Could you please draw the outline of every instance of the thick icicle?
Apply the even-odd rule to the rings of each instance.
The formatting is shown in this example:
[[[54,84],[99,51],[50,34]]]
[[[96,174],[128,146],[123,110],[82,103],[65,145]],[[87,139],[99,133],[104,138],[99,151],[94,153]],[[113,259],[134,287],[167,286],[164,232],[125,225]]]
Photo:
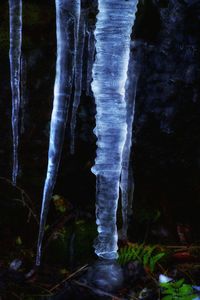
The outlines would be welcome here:
[[[10,65],[11,86],[12,94],[12,123],[13,145],[13,160],[12,179],[13,185],[16,185],[16,181],[17,179],[19,166],[18,159],[19,134],[19,121],[20,99],[20,62],[21,58],[22,36],[22,0],[9,0],[10,27],[10,53],[9,51]]]
[[[22,54],[21,59],[21,104],[20,102],[21,109],[20,107],[21,113],[21,133],[22,135],[25,131],[25,123],[26,117],[27,99],[27,63],[26,58],[24,54]]]
[[[83,55],[85,42],[86,26],[86,17],[87,15],[85,10],[81,10],[80,22],[79,23],[78,36],[76,53],[75,74],[75,82],[74,84],[75,88],[74,95],[74,99],[72,109],[71,124],[70,122],[71,132],[71,140],[70,151],[73,155],[74,152],[75,142],[75,134],[76,122],[77,116],[76,118],[78,108],[80,103],[80,100],[82,89],[83,61]]]
[[[69,102],[71,94],[74,74],[75,50],[76,48],[77,30],[80,14],[80,0],[73,1],[69,0],[56,0],[56,21],[57,43],[57,51],[56,74],[54,89],[54,96],[53,109],[51,119],[49,148],[47,173],[44,188],[40,220],[40,224],[37,250],[36,265],[40,265],[41,255],[41,249],[45,226],[49,205],[52,195],[57,175],[60,160],[64,137],[68,112]]]
[[[133,189],[133,180],[132,167],[130,163],[131,158],[132,138],[133,123],[134,119],[135,109],[135,98],[137,85],[138,71],[137,63],[134,56],[133,52],[131,51],[130,55],[128,71],[128,78],[126,84],[126,91],[125,96],[127,107],[127,131],[126,140],[123,151],[122,160],[122,168],[120,186],[121,190],[122,206],[122,216],[123,220],[122,233],[122,238],[127,240],[128,218],[128,214],[129,202],[129,198],[132,197]]]
[[[130,51],[130,36],[136,10],[137,0],[126,1],[112,0],[99,0],[99,13],[97,17],[97,21],[95,33],[96,45],[96,58],[93,69],[93,76],[92,89],[95,97],[97,110],[95,131],[97,138],[97,156],[95,161],[95,165],[92,169],[93,173],[97,175],[97,196],[96,213],[98,229],[98,237],[95,246],[95,251],[97,255],[106,259],[113,259],[117,258],[117,240],[116,215],[119,193],[119,185],[122,166],[122,155],[127,133],[126,114],[125,87],[127,76],[128,66]]]

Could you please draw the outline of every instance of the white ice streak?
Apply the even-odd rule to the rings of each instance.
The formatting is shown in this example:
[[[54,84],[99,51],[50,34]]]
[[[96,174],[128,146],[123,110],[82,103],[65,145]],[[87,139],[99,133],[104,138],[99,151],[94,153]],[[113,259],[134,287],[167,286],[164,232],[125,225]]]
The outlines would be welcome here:
[[[74,71],[77,37],[77,31],[80,15],[80,0],[55,0],[56,6],[56,23],[57,45],[57,51],[56,74],[54,89],[54,94],[53,109],[51,119],[49,148],[47,173],[44,187],[40,221],[40,225],[37,250],[36,265],[40,265],[42,240],[44,235],[45,226],[49,205],[52,195],[57,176],[64,138],[70,98],[72,90]]]
[[[98,236],[95,245],[95,251],[97,255],[106,259],[113,259],[117,258],[117,242],[118,238],[116,224],[116,216],[119,194],[119,186],[122,167],[122,155],[127,133],[125,90],[125,82],[126,84],[130,49],[130,37],[135,14],[137,1],[135,0],[128,1],[110,0],[99,0],[99,13],[97,17],[97,21],[95,33],[96,45],[96,58],[93,69],[93,77],[92,88],[96,102],[96,110],[97,108],[95,133],[97,137],[97,156],[95,161],[95,165],[92,169],[93,173],[97,175],[97,195],[96,212],[98,231]]]
[[[16,185],[19,167],[18,158],[19,136],[19,121],[20,99],[20,62],[21,58],[22,38],[22,0],[9,0],[9,5],[10,27],[10,52],[9,50],[10,66],[11,87],[12,95],[12,124],[13,146],[13,158],[12,179],[13,185]]]

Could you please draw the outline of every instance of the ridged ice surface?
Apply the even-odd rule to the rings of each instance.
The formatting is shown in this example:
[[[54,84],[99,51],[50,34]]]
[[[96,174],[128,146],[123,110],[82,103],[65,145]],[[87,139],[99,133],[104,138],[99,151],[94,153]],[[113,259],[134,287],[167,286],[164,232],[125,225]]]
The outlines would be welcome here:
[[[12,181],[15,186],[17,178],[19,166],[18,159],[19,134],[19,121],[20,99],[20,62],[21,58],[22,36],[22,0],[9,0],[10,29],[10,50],[9,54],[10,62],[10,75],[11,79],[12,101],[12,124],[13,146],[13,160]]]
[[[80,15],[80,0],[56,0],[56,23],[57,45],[57,51],[56,74],[54,89],[54,94],[53,109],[51,119],[49,148],[47,173],[44,187],[41,213],[39,234],[37,252],[36,265],[40,265],[41,253],[41,248],[44,232],[47,214],[57,175],[64,138],[70,98],[71,94],[73,81],[77,39],[77,31]]]
[[[98,230],[98,237],[95,244],[95,251],[98,256],[108,259],[113,259],[117,257],[117,242],[116,215],[119,193],[120,176],[122,168],[122,154],[126,139],[127,132],[125,90],[125,85],[127,77],[130,49],[130,36],[135,16],[137,0],[132,0],[128,1],[122,0],[99,0],[99,12],[97,16],[97,21],[95,33],[96,43],[96,60],[93,69],[93,76],[92,89],[95,97],[97,113],[96,116],[96,124],[95,133],[97,137],[97,156],[95,161],[95,165],[92,169],[93,173],[97,175],[97,196],[96,211]]]

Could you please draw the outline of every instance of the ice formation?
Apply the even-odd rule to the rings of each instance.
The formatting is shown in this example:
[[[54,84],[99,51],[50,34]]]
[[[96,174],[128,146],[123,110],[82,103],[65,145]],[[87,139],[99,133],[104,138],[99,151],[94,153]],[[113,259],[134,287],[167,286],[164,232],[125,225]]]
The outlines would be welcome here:
[[[138,69],[137,63],[134,56],[133,52],[131,51],[130,55],[128,71],[128,78],[126,84],[126,90],[125,95],[127,115],[126,117],[127,127],[127,131],[125,144],[123,149],[122,160],[122,167],[120,183],[121,194],[122,212],[123,223],[122,228],[122,238],[127,240],[128,218],[128,214],[129,208],[132,204],[133,187],[134,182],[132,166],[131,165],[131,158],[132,138],[133,124],[135,112],[135,99],[137,87]]]
[[[77,31],[80,15],[80,0],[56,0],[56,24],[57,46],[56,79],[55,77],[53,109],[51,119],[49,148],[47,173],[43,192],[43,196],[40,220],[40,224],[38,242],[37,250],[36,265],[40,265],[42,240],[43,240],[45,226],[48,209],[56,180],[62,149],[68,112],[70,98],[72,90],[77,42]]]
[[[94,27],[90,27],[87,32],[88,38],[88,53],[87,70],[87,77],[86,82],[87,80],[86,91],[86,95],[90,95],[91,91],[92,73],[93,66],[95,54],[95,42],[94,31]]]
[[[122,170],[122,156],[127,134],[127,113],[125,95],[125,84],[126,84],[130,50],[130,37],[136,11],[137,1],[135,0],[128,1],[110,0],[99,0],[99,10],[95,32],[96,46],[96,58],[93,69],[93,76],[92,89],[95,97],[97,112],[95,133],[97,137],[97,155],[94,167],[91,169],[97,178],[97,192],[96,214],[98,230],[98,236],[95,245],[95,251],[97,255],[105,259],[117,259],[117,240],[118,238],[116,224],[116,216],[119,194],[120,177]]]
[[[9,50],[10,66],[11,87],[12,95],[12,123],[13,145],[13,160],[12,179],[13,185],[17,185],[16,184],[18,173],[19,166],[18,159],[19,134],[19,121],[20,99],[20,64],[21,58],[22,36],[22,0],[9,0],[10,29],[10,52]]]
[[[80,103],[80,99],[82,90],[82,85],[83,65],[83,56],[85,43],[86,29],[86,23],[87,11],[85,10],[81,10],[80,23],[79,21],[78,36],[76,53],[75,74],[75,78],[74,89],[75,87],[74,94],[74,98],[72,110],[71,123],[70,122],[71,130],[71,144],[70,149],[72,154],[74,153],[75,141],[76,118],[78,107]]]
[[[77,119],[77,113],[80,102],[81,95],[83,90],[85,89],[86,95],[90,95],[91,89],[92,73],[92,69],[94,61],[95,47],[94,31],[94,27],[90,23],[89,19],[90,9],[96,5],[96,0],[93,0],[92,4],[88,5],[88,2],[85,0],[81,0],[81,13],[79,25],[77,45],[76,54],[75,71],[74,94],[74,98],[72,106],[72,110],[70,126],[71,132],[71,140],[70,151],[73,155],[75,151],[75,134]],[[87,54],[87,67],[84,59],[84,52],[88,53]],[[84,69],[87,69],[85,73]]]
[[[21,133],[22,135],[25,131],[25,123],[26,117],[27,99],[27,63],[26,58],[24,54],[22,54],[21,59],[21,101],[20,105],[21,115]]]

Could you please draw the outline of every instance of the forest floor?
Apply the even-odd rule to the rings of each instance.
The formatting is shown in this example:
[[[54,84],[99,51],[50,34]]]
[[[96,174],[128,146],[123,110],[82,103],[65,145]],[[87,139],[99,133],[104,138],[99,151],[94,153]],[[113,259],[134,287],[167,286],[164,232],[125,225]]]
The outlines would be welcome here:
[[[87,278],[88,269],[96,262],[92,245],[96,234],[96,228],[94,215],[87,206],[84,211],[73,207],[70,202],[58,195],[54,195],[52,201],[45,231],[45,237],[43,245],[43,254],[40,268],[35,268],[35,259],[39,219],[39,215],[33,202],[24,190],[18,187],[13,191],[8,180],[4,180],[5,188],[0,191],[0,300],[63,300],[83,299],[139,300],[200,300],[200,244],[191,240],[184,239],[184,228],[181,228],[182,234],[178,243],[150,242],[150,238],[144,242],[133,243],[133,238],[129,241],[119,241],[119,255],[118,262],[123,271],[124,279],[123,285],[117,291],[103,291],[94,286]]]
[[[24,299],[30,300],[35,299],[46,299],[50,300],[65,299],[101,299],[124,300],[187,300],[200,299],[200,246],[156,246],[133,244],[129,243],[120,248],[119,253],[119,262],[122,266],[124,277],[124,282],[121,288],[116,291],[104,291],[99,289],[87,281],[87,273],[89,266],[88,264],[78,267],[73,271],[69,271],[59,265],[42,264],[41,268],[33,268],[28,271],[22,260],[14,259],[6,269],[4,262],[0,261],[0,290],[1,300]]]

